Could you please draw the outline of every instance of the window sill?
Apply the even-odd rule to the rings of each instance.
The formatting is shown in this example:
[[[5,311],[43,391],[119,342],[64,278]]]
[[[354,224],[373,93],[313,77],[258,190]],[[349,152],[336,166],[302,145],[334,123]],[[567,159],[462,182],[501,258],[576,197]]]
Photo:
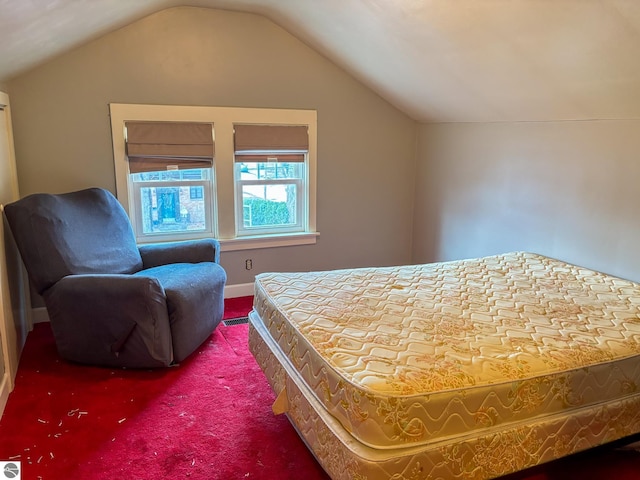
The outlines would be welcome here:
[[[234,251],[280,247],[287,246],[308,245],[315,244],[319,233],[315,232],[313,233],[302,233],[277,235],[248,237],[243,237],[231,239],[219,239],[222,252],[229,251]]]

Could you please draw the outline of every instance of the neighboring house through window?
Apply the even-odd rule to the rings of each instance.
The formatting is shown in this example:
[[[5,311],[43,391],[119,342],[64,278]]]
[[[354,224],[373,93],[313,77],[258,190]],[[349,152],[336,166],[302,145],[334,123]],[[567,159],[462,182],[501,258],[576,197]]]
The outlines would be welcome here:
[[[315,221],[316,155],[316,111],[295,110],[110,104],[117,196],[129,214],[139,243],[210,237],[218,238],[225,250],[314,243],[317,235]]]

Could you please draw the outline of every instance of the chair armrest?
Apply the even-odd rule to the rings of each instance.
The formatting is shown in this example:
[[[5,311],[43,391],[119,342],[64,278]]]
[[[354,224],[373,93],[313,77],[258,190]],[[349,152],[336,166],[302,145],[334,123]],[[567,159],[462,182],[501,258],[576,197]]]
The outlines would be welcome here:
[[[151,277],[120,274],[67,275],[43,293],[59,353],[65,358],[76,362],[109,366],[145,368],[169,365],[173,360],[172,339],[165,292],[157,279]]]
[[[157,244],[138,245],[143,262],[143,269],[175,263],[191,263],[210,262],[219,263],[220,255],[220,245],[218,241],[214,239],[204,239],[200,240],[195,240]]]

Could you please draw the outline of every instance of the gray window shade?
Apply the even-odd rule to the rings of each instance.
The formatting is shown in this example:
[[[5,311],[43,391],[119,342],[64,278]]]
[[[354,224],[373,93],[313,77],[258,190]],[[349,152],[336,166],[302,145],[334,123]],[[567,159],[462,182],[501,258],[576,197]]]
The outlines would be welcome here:
[[[295,126],[273,125],[234,125],[235,158],[237,162],[264,162],[268,161],[291,162],[304,162],[304,154],[308,152],[308,127],[301,125]]]
[[[213,137],[212,123],[173,122],[144,122],[132,121],[126,122],[127,134],[127,154],[129,161],[130,172],[135,173],[173,169],[207,168],[212,165],[215,148]]]

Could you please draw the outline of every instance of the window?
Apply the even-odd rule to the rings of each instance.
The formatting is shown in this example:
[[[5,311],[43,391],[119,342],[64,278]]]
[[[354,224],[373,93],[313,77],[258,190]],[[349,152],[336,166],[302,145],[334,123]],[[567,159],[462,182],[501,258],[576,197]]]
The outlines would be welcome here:
[[[211,211],[213,204],[211,175],[215,148],[213,138],[213,125],[209,123],[181,122],[125,121],[128,168],[128,182],[133,200],[129,205],[136,233],[139,238],[154,238],[158,239],[185,236],[190,237],[213,234]],[[201,190],[200,198],[192,198],[192,189]]]
[[[192,187],[194,186],[190,187],[190,199],[193,200],[203,199],[204,197],[204,188],[201,186]],[[200,171],[200,175],[204,172]]]
[[[234,125],[236,201],[236,222],[238,235],[249,235],[285,232],[299,232],[305,230],[306,196],[305,167],[308,151],[308,132],[306,126]]]
[[[131,174],[131,185],[134,191],[134,206],[138,222],[135,229],[145,235],[162,235],[183,233],[187,234],[205,232],[212,233],[210,206],[211,202],[210,168],[204,169],[147,172]]]
[[[303,230],[304,200],[304,164],[255,162],[247,163],[236,163],[236,180],[237,184],[236,217],[239,235],[278,232],[294,232]]]
[[[229,250],[315,243],[316,112],[307,110],[293,110],[110,104],[117,196],[130,217],[139,243],[210,237],[218,238],[224,250]]]

